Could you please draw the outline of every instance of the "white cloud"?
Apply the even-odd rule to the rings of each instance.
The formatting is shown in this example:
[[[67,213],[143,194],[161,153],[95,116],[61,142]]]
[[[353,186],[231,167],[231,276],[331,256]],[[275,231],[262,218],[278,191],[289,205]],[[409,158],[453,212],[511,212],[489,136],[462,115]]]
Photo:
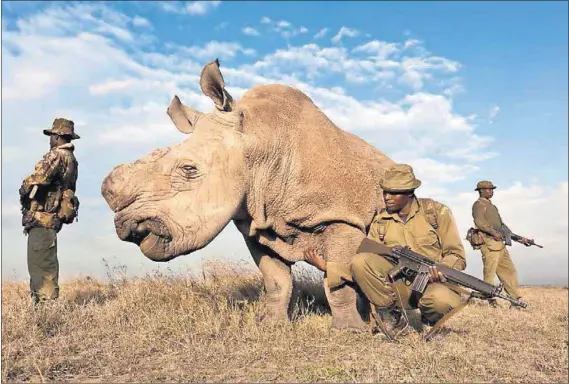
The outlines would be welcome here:
[[[488,117],[489,123],[489,124],[493,124],[494,121],[497,116],[501,110],[499,106],[495,105],[497,106],[492,107],[492,108],[489,113],[489,119]]]
[[[205,15],[211,10],[217,7],[221,4],[221,1],[197,1],[191,2],[171,1],[159,3],[163,10],[170,13],[182,14],[195,15]]]
[[[321,38],[325,36],[329,30],[328,28],[322,28],[315,36],[314,34],[314,38],[317,39]]]
[[[132,21],[133,25],[135,26],[142,27],[146,27],[151,26],[150,22],[146,19],[142,17],[138,16],[135,16]]]
[[[416,39],[407,39],[409,40],[405,41],[404,46],[405,49],[421,44],[421,41],[420,41]]]
[[[259,32],[255,29],[251,27],[244,27],[242,30],[243,34],[250,36],[259,36]]]
[[[491,147],[493,138],[479,134],[473,115],[457,113],[447,89],[462,86],[459,77],[460,63],[426,53],[421,42],[387,42],[374,39],[355,48],[312,44],[279,46],[260,58],[252,48],[233,42],[212,41],[192,46],[180,46],[166,40],[154,45],[153,35],[135,23],[136,18],[114,11],[104,5],[55,3],[44,11],[19,19],[16,29],[11,25],[3,30],[3,163],[3,256],[3,266],[9,271],[15,267],[25,277],[25,239],[21,234],[16,192],[20,183],[47,148],[46,137],[40,133],[57,115],[72,118],[82,139],[77,142],[77,154],[81,170],[78,193],[82,201],[80,222],[64,229],[60,237],[62,276],[96,269],[101,257],[121,256],[120,261],[136,271],[147,271],[158,266],[143,257],[136,246],[119,241],[114,232],[112,216],[99,193],[101,179],[115,165],[138,158],[156,147],[176,143],[185,137],[174,128],[165,112],[172,96],[178,93],[184,102],[201,110],[211,110],[212,102],[199,91],[198,80],[200,71],[204,63],[220,56],[223,75],[231,93],[237,98],[253,85],[278,82],[292,85],[304,91],[340,128],[353,132],[387,153],[396,160],[412,164],[423,183],[419,194],[449,202],[463,233],[471,221],[468,215],[475,194],[471,191],[461,194],[456,186],[476,181],[481,175],[482,161],[496,155]],[[552,273],[561,279],[567,276],[558,265],[566,262],[567,200],[567,182],[555,189],[538,188],[523,179],[519,184],[499,186],[496,201],[504,217],[513,229],[544,243],[549,257],[540,259],[540,273]],[[167,267],[195,266],[198,259],[215,253],[249,260],[247,249],[234,228],[229,226],[213,243],[195,255],[174,260]],[[513,258],[524,257],[519,266],[521,279],[531,280],[537,249],[513,249]],[[388,100],[372,95],[369,89],[379,83],[401,90]],[[541,219],[535,217],[536,207],[551,203],[560,208]],[[475,253],[469,260],[469,270],[480,277],[481,270]],[[369,96],[358,98],[348,91],[350,86],[361,86]],[[400,83],[407,81],[420,90],[401,88]],[[290,22],[285,31],[302,31]],[[530,223],[539,220],[537,231]]]
[[[388,43],[383,41],[373,40],[358,46],[353,49],[353,52],[363,52],[375,54],[378,59],[382,60],[386,59],[393,54],[399,52],[399,49],[395,43]]]
[[[343,37],[356,37],[361,33],[357,30],[352,28],[345,27],[341,27],[337,34],[331,39],[332,42],[337,43],[341,41]]]
[[[241,44],[233,42],[222,42],[213,40],[202,46],[181,47],[180,51],[185,53],[189,57],[194,59],[211,61],[216,58],[225,59],[229,59],[235,57],[239,52],[249,56],[257,54],[255,50],[250,48],[244,48]]]
[[[276,23],[277,28],[279,28],[283,29],[291,27],[291,23],[285,20],[281,20]]]
[[[261,24],[266,24],[272,26],[272,31],[278,33],[282,37],[286,39],[294,37],[298,35],[307,33],[308,31],[307,27],[302,26],[299,28],[295,28],[293,24],[287,20],[283,20],[275,21],[267,17],[263,17],[261,20]]]

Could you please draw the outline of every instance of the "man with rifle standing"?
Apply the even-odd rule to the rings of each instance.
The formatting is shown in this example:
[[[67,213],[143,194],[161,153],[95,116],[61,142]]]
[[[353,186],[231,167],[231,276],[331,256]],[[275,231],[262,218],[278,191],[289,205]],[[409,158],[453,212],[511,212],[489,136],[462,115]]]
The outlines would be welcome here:
[[[57,234],[61,229],[63,224],[71,224],[76,218],[78,212],[79,202],[75,194],[78,171],[78,163],[74,155],[74,145],[70,142],[80,138],[74,131],[74,122],[61,118],[56,118],[53,123],[52,127],[43,131],[45,135],[50,136],[50,149],[36,165],[33,173],[24,179],[19,191],[23,217],[24,234],[28,235],[27,257],[31,295],[35,303],[58,298],[59,294],[58,278],[59,274],[59,266],[57,256]]]
[[[481,249],[483,265],[483,277],[485,282],[493,284],[496,274],[503,285],[507,294],[513,298],[521,301],[521,297],[516,270],[506,246],[511,244],[511,239],[527,246],[535,245],[541,247],[529,239],[513,234],[503,222],[496,206],[491,202],[496,186],[490,181],[479,181],[475,189],[479,194],[478,200],[473,204],[472,213],[476,229],[470,229],[467,237],[474,249]],[[493,307],[499,306],[495,299],[491,298],[488,303]]]
[[[447,283],[447,278],[433,265],[426,268],[421,291],[413,291],[410,286],[414,279],[411,275],[400,274],[396,276],[391,275],[397,264],[380,251],[363,250],[363,245],[368,238],[386,246],[407,246],[417,253],[454,270],[461,271],[466,268],[465,253],[453,215],[448,207],[431,199],[416,198],[414,191],[422,184],[416,179],[411,166],[404,164],[396,164],[386,172],[381,184],[385,205],[373,220],[368,235],[350,264],[328,263],[313,249],[305,250],[305,257],[307,262],[326,272],[326,278],[330,289],[346,282],[356,283],[372,305],[372,315],[383,334],[393,340],[406,329],[409,323],[404,309],[420,309],[422,322],[427,325],[442,324],[441,320],[447,315],[445,321],[467,303],[459,295],[465,292],[455,285]]]

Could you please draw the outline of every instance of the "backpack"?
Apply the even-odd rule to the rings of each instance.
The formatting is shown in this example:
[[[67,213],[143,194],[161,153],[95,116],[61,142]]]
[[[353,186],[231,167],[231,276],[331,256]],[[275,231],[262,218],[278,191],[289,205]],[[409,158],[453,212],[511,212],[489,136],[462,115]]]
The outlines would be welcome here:
[[[62,223],[67,224],[71,224],[74,220],[78,221],[79,200],[72,189],[67,189],[63,191],[61,201],[59,207],[58,216]]]
[[[436,213],[435,205],[435,201],[429,198],[417,198],[421,210],[426,219],[426,220],[437,233],[438,237],[438,217]],[[387,222],[381,220],[379,223],[378,235],[380,240],[383,242],[386,233],[387,227]]]

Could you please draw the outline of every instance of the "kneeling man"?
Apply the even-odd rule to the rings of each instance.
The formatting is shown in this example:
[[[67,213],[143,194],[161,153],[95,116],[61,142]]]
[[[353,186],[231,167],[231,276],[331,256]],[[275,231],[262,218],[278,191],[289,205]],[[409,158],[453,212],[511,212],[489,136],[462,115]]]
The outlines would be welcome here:
[[[465,253],[453,215],[448,207],[431,199],[417,198],[414,192],[422,183],[416,179],[412,168],[405,164],[397,164],[387,171],[381,185],[385,207],[376,215],[369,230],[368,237],[387,246],[408,246],[414,251],[458,270],[464,270],[466,266]],[[455,287],[447,283],[445,277],[433,267],[431,270],[430,281],[420,298],[412,292],[409,287],[413,280],[403,276],[391,282],[387,274],[395,265],[383,257],[372,253],[359,253],[352,260],[351,264],[328,263],[312,249],[305,250],[305,261],[326,272],[326,278],[331,289],[348,281],[357,284],[373,306],[377,309],[379,327],[388,338],[394,339],[409,325],[403,309],[420,309],[422,323],[433,326],[446,314],[464,302]]]

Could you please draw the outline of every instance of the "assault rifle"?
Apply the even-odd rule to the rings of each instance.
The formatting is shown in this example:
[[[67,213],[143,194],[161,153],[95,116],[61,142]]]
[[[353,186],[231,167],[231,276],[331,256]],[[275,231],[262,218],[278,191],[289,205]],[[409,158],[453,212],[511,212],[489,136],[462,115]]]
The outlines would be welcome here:
[[[512,240],[519,242],[521,239],[523,237],[513,233],[509,230],[504,227],[500,227],[502,228],[495,228],[495,230],[501,234],[504,238],[505,245],[510,246],[512,245]],[[530,244],[526,246],[532,246],[532,245],[536,246],[540,248],[543,248],[543,246],[536,244],[533,239],[528,239]]]
[[[388,247],[365,237],[360,246],[357,253],[372,253],[380,255],[397,265],[389,272],[389,278],[393,281],[402,274],[409,279],[413,279],[410,289],[416,292],[423,293],[429,281],[429,267],[434,266],[445,276],[448,282],[470,289],[470,297],[482,299],[499,298],[509,301],[513,306],[527,307],[526,303],[512,298],[502,293],[502,284],[495,286],[475,277],[435,261],[413,251],[409,248],[396,246],[392,247]]]

